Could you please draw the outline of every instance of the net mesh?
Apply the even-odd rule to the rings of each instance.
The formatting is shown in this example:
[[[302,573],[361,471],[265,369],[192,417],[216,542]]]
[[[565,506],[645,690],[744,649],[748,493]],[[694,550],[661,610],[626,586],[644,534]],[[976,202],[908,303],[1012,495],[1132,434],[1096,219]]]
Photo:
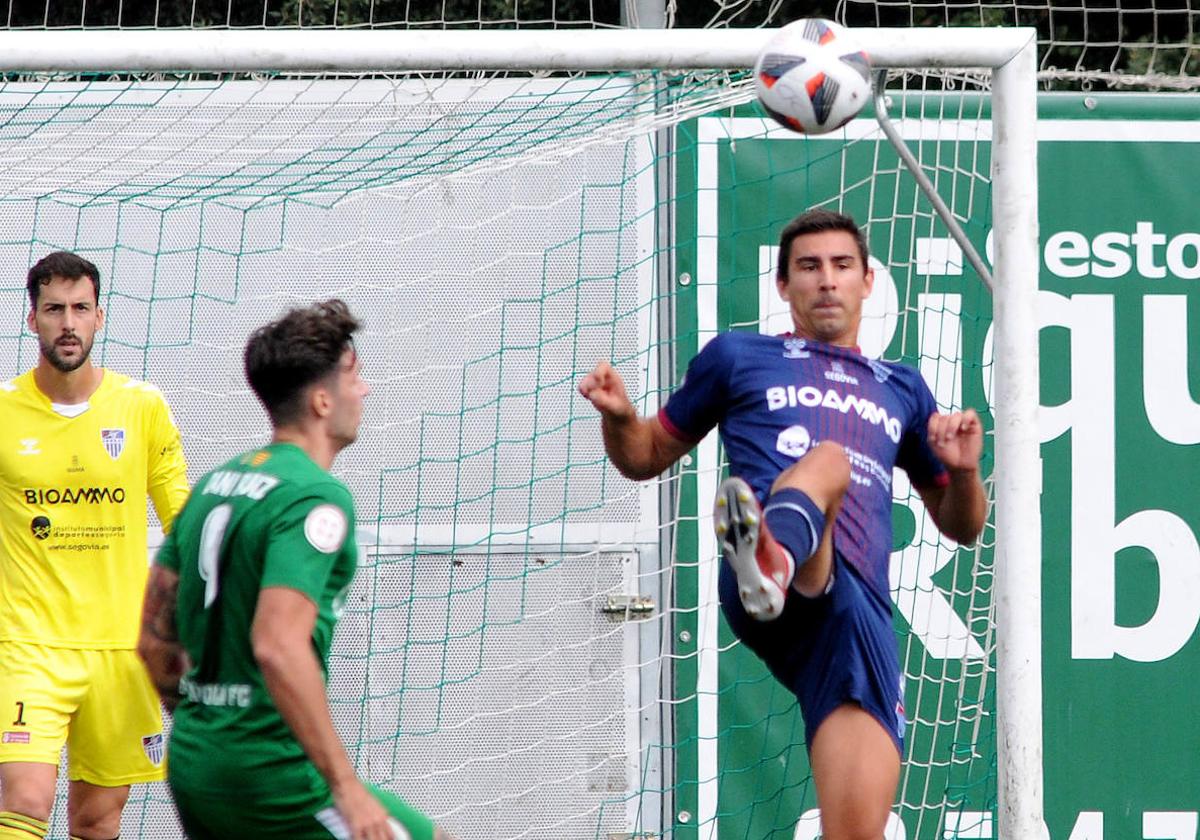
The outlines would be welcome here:
[[[154,3],[110,3],[81,0],[10,0],[0,5],[0,27],[18,29],[92,28],[97,29],[259,29],[263,28],[346,29],[474,29],[668,27],[738,27],[777,26],[797,18],[823,16],[854,26],[915,27],[940,26],[1025,26],[1037,29],[1042,83],[1051,89],[1124,89],[1193,90],[1200,86],[1200,10],[1189,0],[973,0],[840,0],[819,4],[801,0],[659,0],[343,0],[263,0],[262,4],[217,2],[213,0],[160,0]]]
[[[822,205],[850,212],[866,226],[876,264],[876,288],[866,307],[861,343],[866,355],[902,361],[920,369],[943,411],[975,406],[986,418],[990,391],[989,296],[873,122],[851,124],[847,142],[796,138],[775,128],[764,138],[762,122],[752,115],[700,119],[699,158],[698,190],[717,189],[711,229],[722,242],[709,272],[699,260],[699,276],[712,277],[721,314],[715,326],[778,332],[790,329],[790,318],[773,291],[776,250],[770,239],[797,207]],[[907,748],[896,812],[888,837],[989,836],[995,805],[994,647],[992,593],[992,533],[989,526],[974,549],[964,550],[941,538],[903,474],[896,473],[893,486],[895,542],[891,576],[906,687]],[[793,748],[804,736],[792,712],[793,701],[722,628],[719,680],[719,727],[711,732],[720,754],[700,759],[701,801],[705,778],[711,779],[722,837],[817,837],[817,815],[806,764]],[[977,81],[942,76],[937,81],[971,89],[930,97],[915,76],[896,80],[890,106],[901,133],[978,251],[986,254],[990,223],[989,124],[985,98]],[[983,471],[992,471],[989,453]]]
[[[182,427],[192,479],[236,452],[265,442],[267,423],[239,372],[246,335],[290,305],[338,295],[366,320],[358,346],[372,390],[360,439],[334,466],[355,495],[364,560],[336,639],[329,692],[335,719],[361,774],[421,807],[461,839],[664,836],[791,837],[813,823],[815,803],[795,702],[717,622],[709,507],[721,460],[698,456],[677,474],[638,486],[619,476],[604,457],[596,412],[575,393],[576,381],[599,359],[613,359],[644,414],[654,412],[710,328],[785,330],[768,289],[777,229],[801,207],[822,204],[852,211],[867,227],[884,282],[870,303],[863,350],[920,367],[943,408],[986,405],[988,298],[870,120],[834,138],[801,139],[763,121],[740,74],[641,74],[517,78],[41,79],[0,85],[0,288],[0,344],[11,376],[36,362],[37,344],[24,328],[23,271],[48,250],[74,249],[101,267],[107,326],[94,351],[97,362],[159,384]],[[941,542],[911,489],[897,480],[894,591],[912,722],[894,836],[931,837],[980,824],[995,808],[990,529],[974,552]],[[897,79],[893,109],[926,170],[981,250],[987,235],[989,198],[986,98],[977,91],[923,97],[917,77]],[[138,788],[126,811],[122,837],[179,837],[165,787]]]
[[[948,2],[901,3],[888,0],[841,0],[836,13],[847,22],[859,26],[1032,26],[1038,33],[1039,79],[1046,89],[1073,90],[1193,90],[1200,86],[1200,10],[1190,3],[1155,0],[1041,0],[1037,2]]]

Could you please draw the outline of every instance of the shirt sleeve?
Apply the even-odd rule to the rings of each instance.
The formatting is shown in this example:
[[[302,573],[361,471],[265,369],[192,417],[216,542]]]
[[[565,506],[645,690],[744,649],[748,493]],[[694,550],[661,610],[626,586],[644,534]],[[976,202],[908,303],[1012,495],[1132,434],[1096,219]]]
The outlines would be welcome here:
[[[914,487],[945,486],[950,478],[945,467],[929,445],[928,434],[928,420],[938,409],[932,394],[922,377],[914,371],[911,380],[911,388],[916,407],[902,436],[896,462],[908,475]]]
[[[148,424],[149,430],[148,491],[164,531],[169,532],[174,519],[189,495],[186,462],[184,456],[180,432],[174,421],[164,397],[155,389],[150,400]]]
[[[177,545],[173,534],[167,534],[163,542],[159,547],[154,560],[155,565],[161,566],[177,573],[180,571],[180,559]]]
[[[732,359],[730,348],[730,333],[724,333],[711,340],[690,362],[683,382],[659,413],[659,419],[666,430],[676,438],[686,441],[699,441],[723,419],[729,400]]]
[[[317,604],[346,540],[351,539],[354,520],[352,501],[347,490],[332,487],[315,488],[288,504],[273,520],[267,544],[261,587],[278,586],[299,590]]]

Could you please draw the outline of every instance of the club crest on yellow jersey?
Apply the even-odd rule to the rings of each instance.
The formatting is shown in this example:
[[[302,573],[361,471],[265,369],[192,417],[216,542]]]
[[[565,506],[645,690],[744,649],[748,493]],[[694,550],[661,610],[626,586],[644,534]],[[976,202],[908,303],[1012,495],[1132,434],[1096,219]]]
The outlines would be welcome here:
[[[101,429],[100,433],[102,443],[106,451],[112,459],[117,460],[123,451],[125,443],[125,429]]]

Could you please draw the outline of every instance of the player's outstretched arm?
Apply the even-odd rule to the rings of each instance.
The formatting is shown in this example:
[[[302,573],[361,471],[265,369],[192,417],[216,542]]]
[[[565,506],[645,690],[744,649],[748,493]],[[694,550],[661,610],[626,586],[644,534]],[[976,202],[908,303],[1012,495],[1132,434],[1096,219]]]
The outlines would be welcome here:
[[[937,487],[921,490],[921,496],[935,523],[942,532],[959,543],[971,544],[978,538],[986,521],[987,513],[987,498],[980,474],[983,434],[982,425],[976,412],[972,408],[961,412],[933,415],[928,422],[928,440],[933,451],[946,467],[949,474],[949,483],[944,487]]]
[[[634,480],[645,480],[659,475],[692,448],[693,444],[678,439],[666,431],[657,418],[641,418],[628,396],[622,379],[617,371],[607,361],[601,361],[578,384],[579,392],[600,412],[602,419],[602,433],[606,451],[611,461],[623,475]]]
[[[176,571],[154,564],[150,570],[144,600],[138,646],[138,651],[166,708],[173,711],[179,700],[179,682],[187,668],[187,658],[179,641],[175,619],[179,577]]]
[[[276,586],[264,588],[260,593],[251,632],[253,654],[263,674],[266,686],[279,711],[310,759],[331,787],[337,809],[346,823],[352,840],[394,840],[388,813],[359,780],[338,736],[331,718],[321,666],[312,647],[311,635],[317,618],[317,605],[298,590]]]

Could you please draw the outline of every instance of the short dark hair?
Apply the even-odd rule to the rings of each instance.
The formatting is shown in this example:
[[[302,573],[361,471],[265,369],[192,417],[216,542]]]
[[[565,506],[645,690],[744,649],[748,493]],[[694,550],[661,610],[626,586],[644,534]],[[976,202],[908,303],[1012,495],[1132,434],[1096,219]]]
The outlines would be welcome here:
[[[252,389],[262,402],[275,428],[299,420],[303,405],[302,398],[307,388],[337,370],[341,358],[347,349],[353,346],[353,334],[359,327],[359,323],[342,300],[331,299],[300,308],[294,308],[278,319],[257,329],[248,340],[244,356],[246,377]]]
[[[30,268],[27,277],[27,290],[31,305],[36,309],[42,286],[49,284],[54,277],[72,279],[86,276],[92,281],[96,303],[99,304],[100,288],[100,275],[96,266],[91,262],[71,252],[57,251],[44,256]]]
[[[848,215],[824,209],[812,209],[801,214],[790,221],[781,231],[777,270],[777,277],[786,281],[791,247],[794,240],[798,236],[831,231],[843,231],[854,236],[865,271],[868,266],[868,248],[865,236],[852,217]]]

